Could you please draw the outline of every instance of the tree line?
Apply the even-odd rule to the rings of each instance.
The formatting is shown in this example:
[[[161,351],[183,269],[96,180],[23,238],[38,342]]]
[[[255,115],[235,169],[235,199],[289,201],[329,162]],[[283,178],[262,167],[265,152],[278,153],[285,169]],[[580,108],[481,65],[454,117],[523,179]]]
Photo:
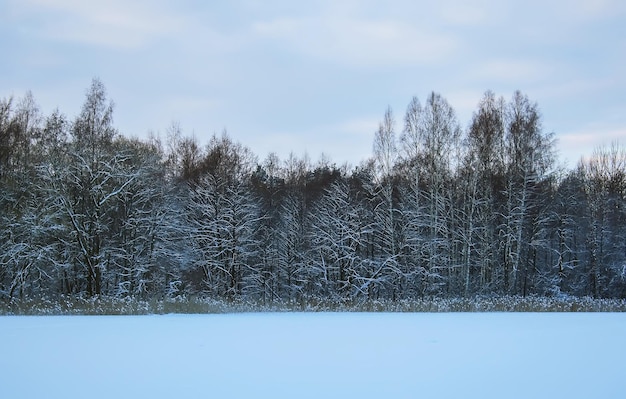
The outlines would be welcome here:
[[[63,295],[90,297],[101,295],[146,298],[191,295],[230,299],[241,298],[263,301],[402,299],[507,295],[626,297],[626,151],[617,145],[600,149],[569,171],[557,167],[554,135],[544,131],[538,105],[518,91],[508,101],[487,90],[466,129],[461,127],[451,106],[439,93],[430,93],[423,103],[413,97],[400,120],[388,108],[375,134],[372,156],[354,168],[292,155],[282,161],[273,153],[260,162],[250,150],[225,134],[213,136],[205,147],[174,124],[168,128],[166,139],[131,139],[119,133],[113,125],[113,106],[101,81],[93,79],[79,115],[72,121],[58,110],[43,116],[32,95],[0,100],[0,299]]]

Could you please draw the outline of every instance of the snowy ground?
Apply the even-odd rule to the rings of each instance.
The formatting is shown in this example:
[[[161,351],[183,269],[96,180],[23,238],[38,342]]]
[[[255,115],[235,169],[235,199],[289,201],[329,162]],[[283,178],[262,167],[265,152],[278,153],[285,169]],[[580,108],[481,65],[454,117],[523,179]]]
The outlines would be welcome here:
[[[275,313],[269,314],[118,316],[0,317],[0,398],[361,398],[626,398],[626,314],[614,313],[525,314],[517,313],[412,314],[324,313],[318,314]]]

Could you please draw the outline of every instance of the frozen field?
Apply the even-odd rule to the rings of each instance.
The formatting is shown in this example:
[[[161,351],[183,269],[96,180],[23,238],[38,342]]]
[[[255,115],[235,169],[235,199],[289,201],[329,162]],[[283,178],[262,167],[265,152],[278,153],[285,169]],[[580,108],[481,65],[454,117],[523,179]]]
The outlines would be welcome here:
[[[523,314],[518,313],[408,314],[352,313],[270,313],[264,314],[129,316],[0,317],[0,398],[387,398],[626,398],[626,314],[615,313]]]

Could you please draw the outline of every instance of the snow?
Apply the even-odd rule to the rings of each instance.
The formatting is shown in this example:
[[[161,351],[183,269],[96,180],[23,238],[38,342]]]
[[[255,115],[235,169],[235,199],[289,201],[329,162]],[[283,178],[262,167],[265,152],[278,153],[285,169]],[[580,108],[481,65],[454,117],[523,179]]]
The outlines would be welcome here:
[[[395,398],[626,398],[623,364],[626,357],[626,313],[438,313],[256,313],[211,315],[0,317],[0,398]]]

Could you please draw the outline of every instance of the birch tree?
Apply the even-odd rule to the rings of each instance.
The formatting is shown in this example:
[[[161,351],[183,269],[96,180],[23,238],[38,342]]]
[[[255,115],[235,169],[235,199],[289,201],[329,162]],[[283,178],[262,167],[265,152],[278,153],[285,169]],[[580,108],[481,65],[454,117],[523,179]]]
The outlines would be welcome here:
[[[507,108],[507,128],[505,137],[506,163],[505,203],[503,213],[504,219],[500,229],[500,235],[503,257],[503,290],[508,293],[525,294],[524,286],[530,267],[530,256],[532,249],[529,245],[533,239],[532,231],[540,231],[535,224],[540,222],[538,205],[545,205],[539,203],[541,183],[551,171],[554,159],[553,142],[552,134],[544,132],[541,123],[541,117],[536,103],[532,103],[527,97],[518,91],[514,93],[513,97]]]
[[[362,237],[362,225],[356,205],[348,183],[344,179],[335,181],[326,191],[324,195],[316,204],[310,215],[311,222],[310,233],[311,246],[310,251],[315,267],[314,277],[320,287],[319,291],[323,295],[330,298],[340,298],[345,299],[360,296],[364,293],[360,284],[358,271],[361,267],[362,260],[359,250],[364,244]]]
[[[452,245],[453,241],[453,190],[451,184],[453,180],[453,169],[456,169],[461,132],[453,109],[442,96],[433,92],[428,97],[423,108],[415,97],[407,108],[404,131],[401,139],[404,151],[404,163],[410,166],[409,188],[406,194],[407,226],[410,232],[408,237],[409,249],[420,262],[419,266],[425,278],[423,284],[426,289],[425,294],[429,290],[439,291],[440,287],[451,281],[453,261]]]
[[[589,257],[585,275],[588,288],[587,292],[595,297],[623,297],[626,293],[626,223],[626,151],[615,142],[610,148],[598,148],[591,158],[580,164],[586,179],[584,189],[588,200],[589,224],[589,229],[586,240]]]
[[[233,298],[242,295],[242,283],[254,251],[253,241],[259,213],[249,185],[250,173],[254,160],[247,149],[232,142],[225,133],[221,138],[213,137],[210,143],[201,166],[203,168],[198,183],[192,185],[189,215],[189,223],[193,228],[193,237],[201,256],[199,266],[203,273],[203,283],[207,292],[213,295]]]
[[[376,274],[380,274],[384,279],[392,298],[398,295],[395,288],[402,276],[402,269],[399,263],[400,259],[401,237],[397,234],[398,212],[395,199],[394,169],[398,160],[397,142],[395,128],[395,121],[391,108],[388,108],[374,138],[374,158],[376,170],[376,177],[377,195],[373,199],[377,238],[377,244],[375,260],[378,264]]]
[[[499,211],[497,207],[502,189],[504,161],[505,105],[504,99],[496,97],[493,92],[487,91],[479,104],[478,110],[474,113],[467,137],[467,155],[465,159],[465,169],[462,181],[464,185],[463,210],[464,214],[463,243],[464,287],[465,296],[474,291],[492,293],[498,284],[497,265],[500,261],[498,257],[497,237],[498,215]]]

